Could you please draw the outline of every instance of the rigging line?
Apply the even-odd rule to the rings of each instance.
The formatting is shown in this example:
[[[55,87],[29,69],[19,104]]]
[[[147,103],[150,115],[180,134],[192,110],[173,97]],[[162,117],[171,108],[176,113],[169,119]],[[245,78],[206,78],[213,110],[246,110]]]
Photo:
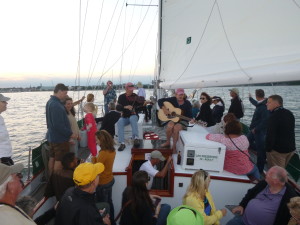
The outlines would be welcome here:
[[[130,69],[129,76],[129,80],[132,80],[133,76],[132,78],[132,69],[135,56],[137,42],[137,38],[134,44],[132,59]],[[143,9],[142,8],[141,6],[140,15],[139,17],[141,18]],[[143,0],[142,5],[144,2],[144,0]]]
[[[126,6],[154,6],[158,7],[158,5],[152,5],[138,4],[130,4],[126,3]]]
[[[99,59],[102,49],[104,45],[104,43],[106,39],[107,35],[111,25],[112,21],[113,20],[116,9],[119,2],[119,0],[118,0],[116,4],[110,20],[109,24],[107,29],[102,43],[98,54],[96,60],[94,64],[94,66],[92,70],[91,75],[92,76],[97,65],[97,63]]]
[[[148,40],[153,27],[155,20],[156,22],[156,17],[158,13],[158,10],[155,15],[151,25],[147,36],[145,40],[144,45],[140,54],[140,56],[137,62],[137,64],[134,70],[133,75],[134,76],[136,72],[138,66],[141,59],[146,45]]]
[[[89,69],[87,80],[87,84],[89,84],[91,80],[91,71],[93,59],[94,59],[94,55],[95,51],[98,38],[99,31],[100,25],[102,14],[104,2],[104,0],[102,0],[102,3],[100,13],[100,17],[99,15],[97,30],[95,39],[94,43],[92,56],[90,64]],[[85,92],[86,94],[86,89]]]
[[[124,50],[125,38],[126,22],[127,16],[127,12],[126,8],[127,10],[127,4],[126,6],[125,13],[124,17],[125,17],[124,21],[123,34],[122,49],[122,53]],[[124,58],[122,54],[120,69],[119,78],[120,76],[120,82],[121,80],[121,78],[123,66],[123,60]],[[121,82],[119,83],[121,84]]]
[[[189,67],[201,43],[207,28],[209,22],[213,12],[213,10],[216,4],[217,0],[215,0],[213,4],[209,15],[204,28],[199,41],[195,50],[186,67],[179,77],[170,85],[170,87],[178,81],[185,73]]]
[[[109,68],[101,75],[97,83],[99,83],[104,75],[113,67],[115,66],[115,65],[120,59],[127,51],[133,42],[134,39],[136,38],[137,34],[139,31],[148,13],[149,9],[149,6],[138,28],[130,42],[126,47],[124,51],[122,53]],[[150,5],[152,1],[153,0],[151,0]]]
[[[135,9],[135,5],[133,8],[133,10],[131,15],[131,19],[130,20],[128,34],[126,39],[126,43],[127,45],[128,41],[131,29],[133,17]],[[136,0],[135,0],[135,4],[136,2]]]
[[[123,0],[122,8],[121,9],[118,20],[117,21],[116,27],[114,31],[113,37],[112,37],[108,52],[105,62],[103,66],[102,74],[104,72],[105,68],[106,65],[110,54],[111,48],[112,47],[115,36],[119,23],[123,10],[125,4],[125,0]],[[96,92],[97,94],[98,89]]]
[[[297,0],[292,0],[296,6],[300,9],[300,5],[295,1]]]
[[[219,15],[221,22],[224,33],[229,47],[230,47],[230,49],[234,57],[236,62],[238,65],[240,69],[249,79],[248,81],[252,80],[252,78],[244,69],[241,65],[237,57],[236,56],[231,44],[228,37],[224,24],[220,9],[218,3],[218,1],[216,1],[217,8],[219,13]]]
[[[75,80],[75,88],[77,85],[78,71],[78,67],[80,60],[80,38],[81,34],[80,36],[81,28],[81,0],[79,2],[79,29],[78,36],[79,44],[78,42],[79,49],[78,60],[77,64],[77,68]],[[73,99],[75,94],[73,91]]]

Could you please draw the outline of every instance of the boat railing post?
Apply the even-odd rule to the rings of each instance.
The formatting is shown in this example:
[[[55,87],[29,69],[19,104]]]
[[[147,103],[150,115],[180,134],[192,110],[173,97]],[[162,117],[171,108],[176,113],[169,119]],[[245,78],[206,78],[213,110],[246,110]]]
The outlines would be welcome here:
[[[31,147],[29,147],[28,162],[28,167],[27,176],[27,180],[30,180],[30,170],[31,156]]]

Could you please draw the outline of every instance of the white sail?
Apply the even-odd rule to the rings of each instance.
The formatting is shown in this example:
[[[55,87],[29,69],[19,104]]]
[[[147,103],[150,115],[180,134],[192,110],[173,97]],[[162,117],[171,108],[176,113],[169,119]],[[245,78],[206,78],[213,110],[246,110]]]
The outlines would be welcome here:
[[[198,88],[202,87],[247,84],[300,80],[300,0],[223,0],[219,1],[207,0],[162,0],[161,35],[161,50],[160,72],[161,88],[174,88],[178,87],[189,88]],[[187,43],[190,36],[191,44]]]

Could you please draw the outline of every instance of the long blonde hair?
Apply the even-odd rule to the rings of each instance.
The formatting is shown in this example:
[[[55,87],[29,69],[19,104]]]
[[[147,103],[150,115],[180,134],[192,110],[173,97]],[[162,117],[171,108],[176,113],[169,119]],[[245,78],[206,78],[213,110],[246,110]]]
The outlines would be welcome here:
[[[194,195],[204,200],[206,193],[208,190],[209,182],[210,178],[208,173],[204,170],[200,170],[196,172],[192,175],[191,182],[187,189],[186,193],[183,198],[184,199],[191,195]]]

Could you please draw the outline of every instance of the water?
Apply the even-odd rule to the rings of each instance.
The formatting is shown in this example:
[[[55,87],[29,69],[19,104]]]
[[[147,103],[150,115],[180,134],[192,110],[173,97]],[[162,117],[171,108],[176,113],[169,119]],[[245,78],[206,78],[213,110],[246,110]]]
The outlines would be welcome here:
[[[8,110],[1,114],[4,118],[8,129],[13,148],[15,162],[27,163],[28,147],[36,148],[45,137],[46,129],[45,106],[52,92],[21,92],[19,93],[8,93],[4,94],[12,99],[8,102]],[[249,126],[255,108],[248,102],[248,95],[249,91],[254,97],[255,89],[259,88],[264,89],[267,96],[277,93],[282,96],[284,100],[284,107],[292,111],[294,114],[296,121],[296,141],[297,149],[300,149],[300,86],[277,86],[275,87],[251,87],[239,88],[241,97],[244,103],[245,109],[245,115],[242,121]],[[195,94],[198,97],[203,90],[212,96],[216,95],[222,97],[226,105],[226,111],[228,110],[230,103],[229,88],[203,88]],[[98,104],[103,104],[103,98],[102,91],[94,91],[95,101]],[[84,93],[83,91],[74,93],[72,91],[68,94],[75,100],[79,99],[83,95],[91,92]],[[153,94],[151,89],[146,91],[148,97]],[[187,96],[193,91],[191,90],[187,90]]]

